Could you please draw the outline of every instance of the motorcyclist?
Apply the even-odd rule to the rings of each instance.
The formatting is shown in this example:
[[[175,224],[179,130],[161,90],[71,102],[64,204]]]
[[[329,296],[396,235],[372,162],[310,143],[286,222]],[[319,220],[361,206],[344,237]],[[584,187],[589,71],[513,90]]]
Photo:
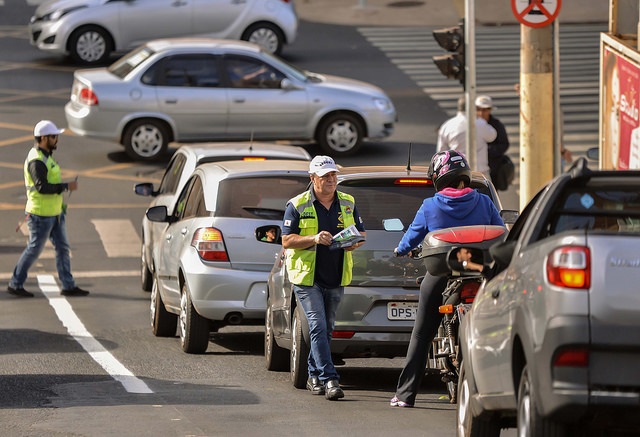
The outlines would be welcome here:
[[[437,193],[432,197],[426,198],[418,210],[413,221],[394,251],[397,257],[406,255],[423,241],[428,232],[449,227],[477,225],[505,225],[497,209],[489,197],[470,188],[471,172],[468,162],[462,154],[454,150],[436,152],[431,161],[427,175],[432,180]],[[404,367],[400,375],[395,395],[390,402],[391,407],[413,407],[425,371],[429,350],[442,319],[439,308],[442,303],[442,295],[448,278],[431,275],[427,272],[421,284],[418,309],[407,353]]]

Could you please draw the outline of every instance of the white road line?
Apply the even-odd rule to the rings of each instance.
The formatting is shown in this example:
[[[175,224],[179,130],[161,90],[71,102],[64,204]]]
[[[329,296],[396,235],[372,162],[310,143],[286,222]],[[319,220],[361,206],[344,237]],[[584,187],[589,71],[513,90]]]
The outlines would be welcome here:
[[[38,275],[38,280],[40,288],[55,311],[59,319],[66,328],[68,332],[85,350],[112,378],[121,383],[126,391],[130,393],[143,394],[149,394],[153,392],[145,383],[134,375],[98,342],[85,327],[73,310],[66,298],[60,295],[60,289],[52,275]]]
[[[96,219],[91,220],[100,236],[104,248],[109,258],[126,257],[132,257],[136,258],[140,256],[141,241],[134,227],[130,220],[111,220]]]

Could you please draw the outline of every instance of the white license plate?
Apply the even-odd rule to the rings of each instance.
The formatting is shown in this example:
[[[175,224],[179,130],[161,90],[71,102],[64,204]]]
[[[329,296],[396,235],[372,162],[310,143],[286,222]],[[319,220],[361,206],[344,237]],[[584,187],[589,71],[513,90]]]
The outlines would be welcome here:
[[[415,320],[418,308],[418,302],[389,302],[387,306],[389,320]]]

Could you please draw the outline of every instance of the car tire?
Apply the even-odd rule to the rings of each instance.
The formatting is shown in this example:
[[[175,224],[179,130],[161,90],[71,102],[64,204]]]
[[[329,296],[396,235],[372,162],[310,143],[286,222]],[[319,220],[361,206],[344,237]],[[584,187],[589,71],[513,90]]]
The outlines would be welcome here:
[[[162,300],[157,279],[154,277],[152,282],[152,286],[150,304],[150,316],[153,335],[159,337],[171,337],[175,336],[178,319],[178,316],[167,311]]]
[[[338,113],[330,116],[323,120],[317,132],[316,140],[323,152],[330,156],[337,157],[349,156],[354,154],[359,150],[362,145],[364,133],[364,129],[361,121],[353,115],[345,113]]]
[[[153,276],[150,270],[146,259],[145,242],[144,232],[142,233],[141,256],[141,287],[143,291],[148,292],[152,291],[153,283]]]
[[[183,284],[180,302],[179,330],[182,349],[185,352],[191,354],[203,354],[207,349],[209,341],[209,321],[198,314],[194,307],[186,284]]]
[[[285,41],[283,32],[276,26],[270,23],[263,22],[254,24],[245,30],[241,38],[241,39],[258,45],[270,53],[277,55],[281,54]]]
[[[125,150],[129,157],[135,160],[146,161],[152,161],[157,160],[165,154],[168,148],[169,138],[169,131],[165,123],[161,121],[152,119],[141,119],[133,122],[125,129],[123,137],[123,143]]]
[[[303,389],[306,388],[306,382],[308,378],[308,365],[309,345],[305,339],[304,330],[305,325],[304,321],[306,317],[301,307],[297,306],[295,310],[292,327],[292,345],[290,353],[290,370],[291,380],[295,388]]]
[[[113,50],[113,45],[111,37],[105,29],[95,26],[84,26],[74,31],[69,39],[68,48],[70,56],[75,63],[86,66],[92,66],[104,64],[107,60]]]
[[[265,333],[264,340],[265,362],[267,370],[272,371],[289,371],[289,351],[279,346],[276,342],[273,332],[270,302],[268,300],[265,317]]]
[[[486,415],[482,417],[474,416],[471,406],[472,397],[477,394],[475,387],[466,375],[464,359],[460,366],[460,373],[459,382],[457,388],[457,395],[456,420],[457,436],[462,437],[499,437],[501,430],[499,421],[495,415]]]
[[[556,421],[540,416],[537,404],[537,398],[528,367],[526,364],[522,371],[518,390],[517,405],[517,434],[521,436],[536,437],[563,437],[567,434],[564,426]]]

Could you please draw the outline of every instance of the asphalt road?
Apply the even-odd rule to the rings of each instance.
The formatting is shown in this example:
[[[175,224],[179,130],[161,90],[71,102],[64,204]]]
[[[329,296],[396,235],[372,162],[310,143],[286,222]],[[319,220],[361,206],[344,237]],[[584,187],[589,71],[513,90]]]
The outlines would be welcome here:
[[[49,250],[34,267],[25,288],[36,291],[35,299],[16,299],[0,292],[0,432],[3,436],[110,435],[342,435],[363,436],[396,434],[438,436],[454,436],[454,408],[444,398],[444,385],[427,380],[414,410],[399,410],[388,407],[403,360],[350,360],[339,369],[347,398],[334,403],[293,388],[286,374],[264,370],[261,327],[225,328],[213,337],[206,355],[194,356],[181,353],[178,338],[153,338],[148,322],[149,295],[140,290],[135,238],[129,240],[135,250],[128,256],[109,257],[105,247],[112,236],[98,233],[100,221],[111,221],[137,232],[148,199],[133,195],[132,186],[137,181],[157,181],[166,162],[143,164],[129,161],[119,145],[64,134],[56,155],[67,179],[79,176],[79,190],[69,198],[68,228],[72,247],[72,265],[78,285],[93,292],[87,298],[63,299],[45,282],[55,276],[55,264]],[[25,200],[21,166],[32,141],[32,126],[44,117],[64,126],[63,106],[69,95],[74,67],[64,59],[43,54],[29,46],[25,25],[33,8],[17,0],[8,0],[0,10],[0,204],[2,215],[0,230],[0,282],[6,283],[27,239],[16,227],[21,218]],[[397,133],[388,141],[367,144],[359,156],[342,160],[339,164],[406,164],[408,143],[413,142],[414,162],[424,164],[434,151],[435,129],[446,116],[419,88],[351,27],[302,23],[298,42],[287,50],[284,58],[309,70],[342,75],[373,82],[388,91],[399,111]],[[303,145],[313,154],[318,153],[314,145]]]

